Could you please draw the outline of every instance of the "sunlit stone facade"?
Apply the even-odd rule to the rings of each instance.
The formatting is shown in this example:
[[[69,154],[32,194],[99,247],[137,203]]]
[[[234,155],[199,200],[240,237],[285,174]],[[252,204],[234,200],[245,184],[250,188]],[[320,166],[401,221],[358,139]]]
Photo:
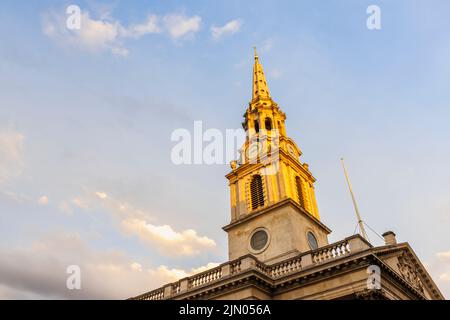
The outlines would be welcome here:
[[[374,247],[360,235],[354,235],[334,243],[328,243],[329,228],[321,222],[314,190],[315,179],[306,163],[301,162],[301,151],[294,141],[287,136],[285,124],[286,116],[271,98],[263,68],[255,51],[255,58],[253,70],[252,99],[244,115],[243,126],[247,133],[240,159],[231,163],[231,172],[226,176],[229,182],[231,206],[231,222],[223,228],[228,235],[229,261],[217,267],[132,298],[143,300],[182,299],[386,299],[444,299],[441,293],[408,243],[397,243],[394,232],[385,232],[385,246]]]

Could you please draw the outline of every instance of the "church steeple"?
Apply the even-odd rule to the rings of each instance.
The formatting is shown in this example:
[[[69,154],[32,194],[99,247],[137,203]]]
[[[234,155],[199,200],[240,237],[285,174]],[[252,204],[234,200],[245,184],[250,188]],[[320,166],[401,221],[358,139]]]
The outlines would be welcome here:
[[[252,98],[244,116],[243,128],[248,131],[249,136],[254,136],[253,132],[257,134],[261,128],[266,133],[270,135],[275,131],[280,135],[284,135],[286,134],[284,125],[285,115],[279,108],[277,104],[271,97],[262,65],[259,60],[259,57],[254,47],[254,62],[252,78]]]
[[[267,83],[262,65],[260,64],[258,55],[256,49],[256,47],[254,47],[254,56],[253,79],[253,88],[252,101],[254,101],[260,99],[266,99],[270,98],[270,94]]]
[[[281,258],[310,250],[328,244],[327,235],[330,231],[320,220],[314,189],[315,180],[307,164],[301,162],[301,151],[293,140],[287,136],[285,126],[286,116],[271,98],[263,69],[255,49],[252,90],[252,98],[244,115],[243,127],[247,132],[246,140],[240,151],[240,159],[231,163],[232,171],[226,176],[229,181],[231,205],[231,223],[223,228],[228,233],[229,243],[229,256],[231,260],[250,253],[262,261],[276,261]]]

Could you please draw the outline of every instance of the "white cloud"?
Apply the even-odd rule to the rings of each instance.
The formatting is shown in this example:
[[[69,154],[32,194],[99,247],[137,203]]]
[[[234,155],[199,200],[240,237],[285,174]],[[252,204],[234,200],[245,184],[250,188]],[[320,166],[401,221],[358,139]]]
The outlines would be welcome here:
[[[113,19],[110,14],[103,15],[98,19],[91,18],[90,13],[86,11],[82,11],[81,16],[81,26],[79,30],[69,30],[66,26],[66,22],[67,16],[51,12],[44,15],[42,31],[47,36],[60,44],[95,54],[109,52],[117,56],[127,56],[129,52],[124,43],[128,39],[138,39],[146,35],[151,34],[167,33],[173,39],[188,38],[200,30],[201,20],[200,16],[195,16],[189,17],[183,14],[169,14],[161,17],[156,15],[149,15],[145,22],[127,26],[123,26],[120,21]]]
[[[119,22],[107,19],[99,20],[92,19],[87,11],[81,12],[81,26],[79,30],[69,30],[66,26],[66,16],[53,13],[45,14],[43,24],[43,30],[44,34],[61,44],[74,48],[96,54],[109,51],[114,54],[127,55],[127,50],[123,46],[120,36],[122,28]]]
[[[109,196],[104,192],[98,191],[94,193],[97,195],[96,196],[101,199],[105,199]]]
[[[220,27],[213,26],[211,27],[211,31],[212,37],[216,40],[220,39],[223,36],[229,34],[233,34],[237,33],[240,29],[242,25],[242,21],[238,19],[227,22],[224,26]]]
[[[159,23],[160,18],[158,16],[154,15],[149,15],[146,22],[145,22],[141,24],[136,24],[132,25],[127,28],[122,29],[122,35],[125,37],[135,38],[136,39],[143,36],[147,34],[158,33],[162,31],[160,26]]]
[[[23,160],[23,151],[24,135],[18,132],[14,128],[8,127],[10,128],[0,128],[0,185],[8,182],[12,179],[18,176],[22,172]]]
[[[138,271],[142,271],[142,265],[136,262],[133,262],[130,266],[132,270]]]
[[[26,247],[7,248],[0,246],[0,299],[47,299],[51,298],[62,299],[123,299],[140,294],[181,278],[217,265],[213,264],[190,270],[161,266],[150,268],[132,260],[121,251],[99,251],[92,248],[75,233],[60,233],[37,241]],[[66,285],[67,274],[66,270],[69,265],[78,265],[81,270],[81,290],[67,290]]]
[[[188,277],[189,276],[199,273],[203,272],[216,267],[220,265],[219,263],[208,263],[207,265],[196,268],[194,268],[188,273]]]
[[[159,276],[165,276],[165,277],[173,279],[172,281],[175,281],[195,274],[200,273],[213,268],[219,266],[219,263],[208,263],[207,265],[196,268],[190,269],[192,270],[187,271],[183,269],[170,269],[166,266],[163,265],[153,270],[148,270],[152,275]],[[136,268],[136,267],[136,263],[134,267]],[[139,266],[137,266],[138,269],[140,265]]]
[[[148,223],[144,220],[131,218],[122,221],[122,226],[124,231],[130,234],[137,235],[142,240],[149,243],[154,246],[156,245],[161,252],[168,255],[185,255],[187,256],[199,254],[203,250],[208,250],[216,247],[215,241],[204,236],[199,236],[195,230],[190,229],[179,232],[174,231],[169,225],[156,226]]]
[[[101,49],[110,47],[112,48],[116,47],[116,43],[119,33],[120,24],[116,22],[111,22],[104,20],[95,20],[90,18],[88,13],[83,13],[81,19],[81,27],[79,31],[77,31],[79,42],[82,45],[86,46],[90,50],[94,51],[98,48]]]
[[[183,14],[170,14],[163,17],[164,26],[172,38],[175,39],[185,38],[191,36],[195,33],[199,31],[201,26],[201,17],[198,16],[188,17]]]
[[[44,195],[44,196],[39,197],[38,200],[38,204],[42,205],[46,205],[50,202],[49,201],[48,197]]]

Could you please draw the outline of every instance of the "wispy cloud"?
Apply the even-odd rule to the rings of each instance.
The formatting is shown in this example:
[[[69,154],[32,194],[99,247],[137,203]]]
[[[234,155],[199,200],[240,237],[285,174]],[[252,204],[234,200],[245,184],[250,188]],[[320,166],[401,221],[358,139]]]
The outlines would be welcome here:
[[[69,30],[66,26],[66,22],[67,16],[63,14],[52,11],[46,13],[43,18],[43,25],[42,29],[44,34],[55,41],[59,44],[67,46],[91,53],[96,54],[105,52],[109,52],[118,56],[127,56],[129,52],[125,45],[126,39],[138,39],[146,35],[153,34],[167,34],[171,39],[178,40],[192,38],[193,34],[199,31],[201,27],[201,17],[197,16],[189,16],[173,13],[162,16],[154,15],[149,15],[145,21],[141,23],[133,23],[128,26],[124,26],[119,20],[112,18],[110,13],[102,15],[96,19],[91,17],[89,11],[81,11],[81,23],[79,29]]]
[[[49,202],[49,200],[47,196],[43,195],[44,196],[39,197],[37,201],[39,205],[47,205]]]
[[[163,17],[164,26],[165,28],[173,39],[179,39],[189,37],[199,31],[201,26],[201,18],[198,16],[189,17],[182,14],[170,14]]]
[[[125,37],[137,39],[147,34],[152,34],[159,33],[162,31],[160,26],[159,23],[160,18],[156,15],[149,15],[146,22],[145,22],[141,24],[135,24],[131,25],[127,28],[121,28],[122,36]]]
[[[174,230],[170,225],[165,224],[157,225],[149,222],[156,219],[144,210],[137,208],[126,201],[119,200],[104,191],[89,192],[83,196],[78,196],[69,201],[63,201],[60,205],[59,209],[65,213],[71,214],[75,208],[87,211],[92,211],[100,208],[106,210],[117,220],[120,222],[120,231],[130,235],[135,236],[144,243],[156,249],[163,254],[167,256],[191,256],[200,254],[206,250],[210,250],[216,247],[215,241],[205,236],[198,235],[197,231],[192,229],[183,230],[179,232]]]
[[[239,32],[242,25],[242,20],[238,19],[236,19],[230,21],[224,25],[220,27],[214,26],[211,27],[211,32],[212,36],[215,40],[219,40],[222,36],[227,35],[235,34],[235,33]]]
[[[9,200],[15,202],[19,204],[31,202],[32,200],[32,198],[28,196],[21,193],[17,193],[12,191],[6,190],[0,192],[0,195],[5,197]]]
[[[209,263],[202,267],[189,270],[168,267],[164,265],[148,267],[130,258],[123,252],[114,250],[100,251],[93,248],[84,241],[78,233],[70,233],[60,232],[35,241],[29,246],[12,248],[0,247],[0,299],[54,298],[59,299],[123,299],[143,293],[159,286],[216,266],[216,263]],[[66,270],[69,265],[79,265],[81,272],[81,290],[68,290],[66,286],[67,275]],[[122,284],[126,278],[126,287]]]
[[[92,211],[100,209],[106,210],[108,212],[115,218],[120,220],[128,218],[137,218],[149,220],[153,218],[146,212],[134,206],[126,201],[118,200],[104,191],[98,191],[87,190],[79,195],[61,201],[58,208],[64,213],[69,214],[73,213],[77,208],[83,211]]]

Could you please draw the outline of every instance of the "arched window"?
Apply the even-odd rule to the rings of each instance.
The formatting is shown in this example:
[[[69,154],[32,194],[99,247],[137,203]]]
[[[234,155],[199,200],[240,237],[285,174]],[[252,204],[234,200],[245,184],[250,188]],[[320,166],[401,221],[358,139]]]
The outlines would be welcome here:
[[[298,175],[295,179],[297,193],[298,201],[301,207],[304,208],[304,199],[302,189],[302,184],[301,180],[299,176]]]
[[[254,121],[254,126],[256,133],[259,133],[259,124],[257,120]]]
[[[262,181],[262,177],[259,175],[254,175],[252,178],[250,185],[251,197],[251,206],[253,210],[264,206],[264,195]]]
[[[267,131],[271,131],[272,129],[272,122],[270,118],[265,118],[265,128]]]

